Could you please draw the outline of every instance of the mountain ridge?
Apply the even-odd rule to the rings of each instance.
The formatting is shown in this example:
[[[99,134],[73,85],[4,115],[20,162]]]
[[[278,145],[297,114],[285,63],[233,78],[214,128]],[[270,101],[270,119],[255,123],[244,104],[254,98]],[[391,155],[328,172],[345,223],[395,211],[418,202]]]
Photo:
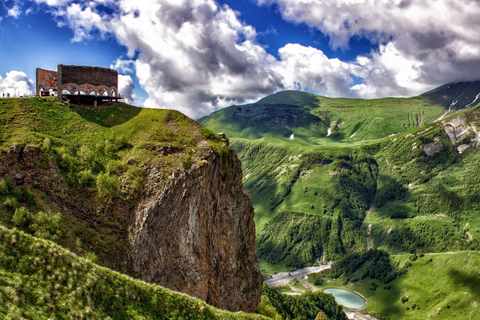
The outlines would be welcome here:
[[[442,86],[418,96],[409,98],[389,98],[369,99],[329,98],[298,91],[282,91],[261,99],[256,103],[239,106],[233,106],[222,109],[200,119],[199,122],[217,132],[225,132],[229,137],[253,139],[268,138],[281,139],[287,141],[290,137],[312,145],[321,145],[379,139],[400,132],[406,131],[446,116],[451,113],[472,105],[476,101],[480,101],[480,81],[468,83],[459,82]],[[451,107],[453,101],[459,101],[455,106]]]

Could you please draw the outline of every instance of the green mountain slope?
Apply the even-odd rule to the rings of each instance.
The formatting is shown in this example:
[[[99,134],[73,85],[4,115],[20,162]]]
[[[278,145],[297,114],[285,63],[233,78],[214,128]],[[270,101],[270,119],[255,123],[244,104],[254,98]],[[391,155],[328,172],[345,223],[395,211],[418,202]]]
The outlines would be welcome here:
[[[336,287],[358,292],[367,298],[368,303],[364,311],[380,319],[478,319],[480,305],[478,303],[480,283],[479,271],[480,265],[480,253],[476,251],[461,251],[457,252],[433,253],[415,255],[411,254],[395,255],[390,256],[391,265],[404,271],[387,284],[382,281],[370,278],[359,278],[366,266],[362,266],[357,273],[350,276],[358,278],[353,282],[345,282],[344,278],[336,276],[330,271],[309,275],[308,281],[321,290],[327,288]]]
[[[235,313],[220,310],[190,296],[140,281],[99,266],[68,251],[52,242],[36,238],[16,230],[10,230],[0,225],[0,318],[5,319],[69,319],[73,318],[102,319],[268,319],[260,315],[246,314],[241,312]]]
[[[326,99],[309,94],[290,92],[285,92],[265,98],[247,108],[258,108],[242,121],[226,121],[238,117],[238,107],[231,107],[200,120],[214,130],[223,131],[246,127],[240,131],[234,131],[232,145],[242,161],[245,184],[250,191],[256,212],[258,251],[264,274],[268,275],[277,270],[312,264],[317,260],[336,259],[350,252],[364,251],[370,248],[380,248],[392,253],[403,253],[415,251],[434,252],[453,251],[479,248],[479,222],[476,184],[478,155],[476,151],[479,109],[473,109],[460,115],[444,114],[443,120],[428,124],[435,116],[415,122],[403,122],[403,128],[408,130],[396,135],[388,135],[364,126],[355,131],[376,140],[357,142],[314,144],[311,128],[321,128],[323,121],[301,126],[303,120],[278,122],[280,115],[269,116],[266,107],[274,104],[293,105],[304,114],[326,105]],[[344,106],[351,102],[351,108],[339,108],[352,119],[364,118],[366,123],[372,120],[383,111],[381,123],[391,127],[402,123],[402,113],[409,120],[415,112],[415,101],[425,103],[424,110],[442,110],[437,115],[444,112],[450,100],[446,98],[439,102],[439,92],[471,93],[477,84],[459,84],[443,87],[419,97],[407,99],[385,99],[358,101],[343,99],[331,99],[333,105]],[[272,132],[284,130],[286,137],[294,125],[299,127],[309,137],[290,140]],[[385,115],[389,108],[399,112],[389,120]],[[376,113],[371,111],[382,102],[386,103]],[[261,139],[260,128],[266,133]],[[370,112],[360,112],[362,106]],[[266,121],[269,125],[254,124]],[[250,136],[244,133],[251,130]]]
[[[451,109],[458,110],[475,104],[480,93],[480,82],[446,85],[417,97],[407,98],[389,98],[365,100],[359,99],[330,98],[318,96],[308,93],[293,91],[285,91],[274,94],[249,105],[233,106],[219,110],[199,120],[199,122],[216,132],[224,132],[229,138],[262,139],[275,138],[287,141],[293,134],[296,142],[317,145],[335,145],[339,142],[351,142],[377,139],[415,128],[434,121]],[[458,102],[452,107],[453,100]]]
[[[461,82],[446,84],[433,90],[423,94],[420,96],[427,98],[434,104],[438,104],[446,106],[449,109],[453,109],[460,110],[466,108],[472,107],[480,102],[480,95],[479,89],[480,85],[480,81],[473,82]]]

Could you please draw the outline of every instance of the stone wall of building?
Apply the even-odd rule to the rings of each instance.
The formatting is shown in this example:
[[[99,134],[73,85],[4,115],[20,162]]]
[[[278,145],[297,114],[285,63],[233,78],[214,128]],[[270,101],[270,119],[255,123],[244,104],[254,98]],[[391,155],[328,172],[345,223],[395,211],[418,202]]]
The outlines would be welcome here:
[[[118,88],[118,72],[115,70],[99,67],[84,66],[62,65],[58,65],[58,73],[62,84],[75,83],[79,85],[84,84],[90,84],[95,86],[104,85],[109,87],[113,87]]]

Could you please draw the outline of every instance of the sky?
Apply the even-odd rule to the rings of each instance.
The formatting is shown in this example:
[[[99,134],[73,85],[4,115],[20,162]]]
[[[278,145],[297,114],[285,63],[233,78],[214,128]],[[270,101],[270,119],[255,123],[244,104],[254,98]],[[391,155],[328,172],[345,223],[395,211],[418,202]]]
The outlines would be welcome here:
[[[195,119],[229,105],[250,103],[281,90],[300,90],[331,97],[372,98],[392,96],[401,97],[414,96],[449,82],[480,80],[480,1],[474,0],[164,0],[0,0],[0,93],[15,95],[34,94],[35,68],[57,70],[57,64],[98,66],[119,70],[119,90],[126,102],[142,107],[176,109]]]

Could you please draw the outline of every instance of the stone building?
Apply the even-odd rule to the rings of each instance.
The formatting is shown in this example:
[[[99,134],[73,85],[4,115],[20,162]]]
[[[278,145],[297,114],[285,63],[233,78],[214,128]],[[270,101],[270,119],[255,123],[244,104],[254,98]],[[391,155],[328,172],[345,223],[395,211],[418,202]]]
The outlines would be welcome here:
[[[96,106],[99,101],[116,101],[122,98],[118,91],[118,72],[115,70],[99,67],[64,65],[58,65],[57,71],[53,71],[36,68],[36,96],[47,96],[56,92],[58,97],[59,102],[65,101],[77,103],[92,103]]]

